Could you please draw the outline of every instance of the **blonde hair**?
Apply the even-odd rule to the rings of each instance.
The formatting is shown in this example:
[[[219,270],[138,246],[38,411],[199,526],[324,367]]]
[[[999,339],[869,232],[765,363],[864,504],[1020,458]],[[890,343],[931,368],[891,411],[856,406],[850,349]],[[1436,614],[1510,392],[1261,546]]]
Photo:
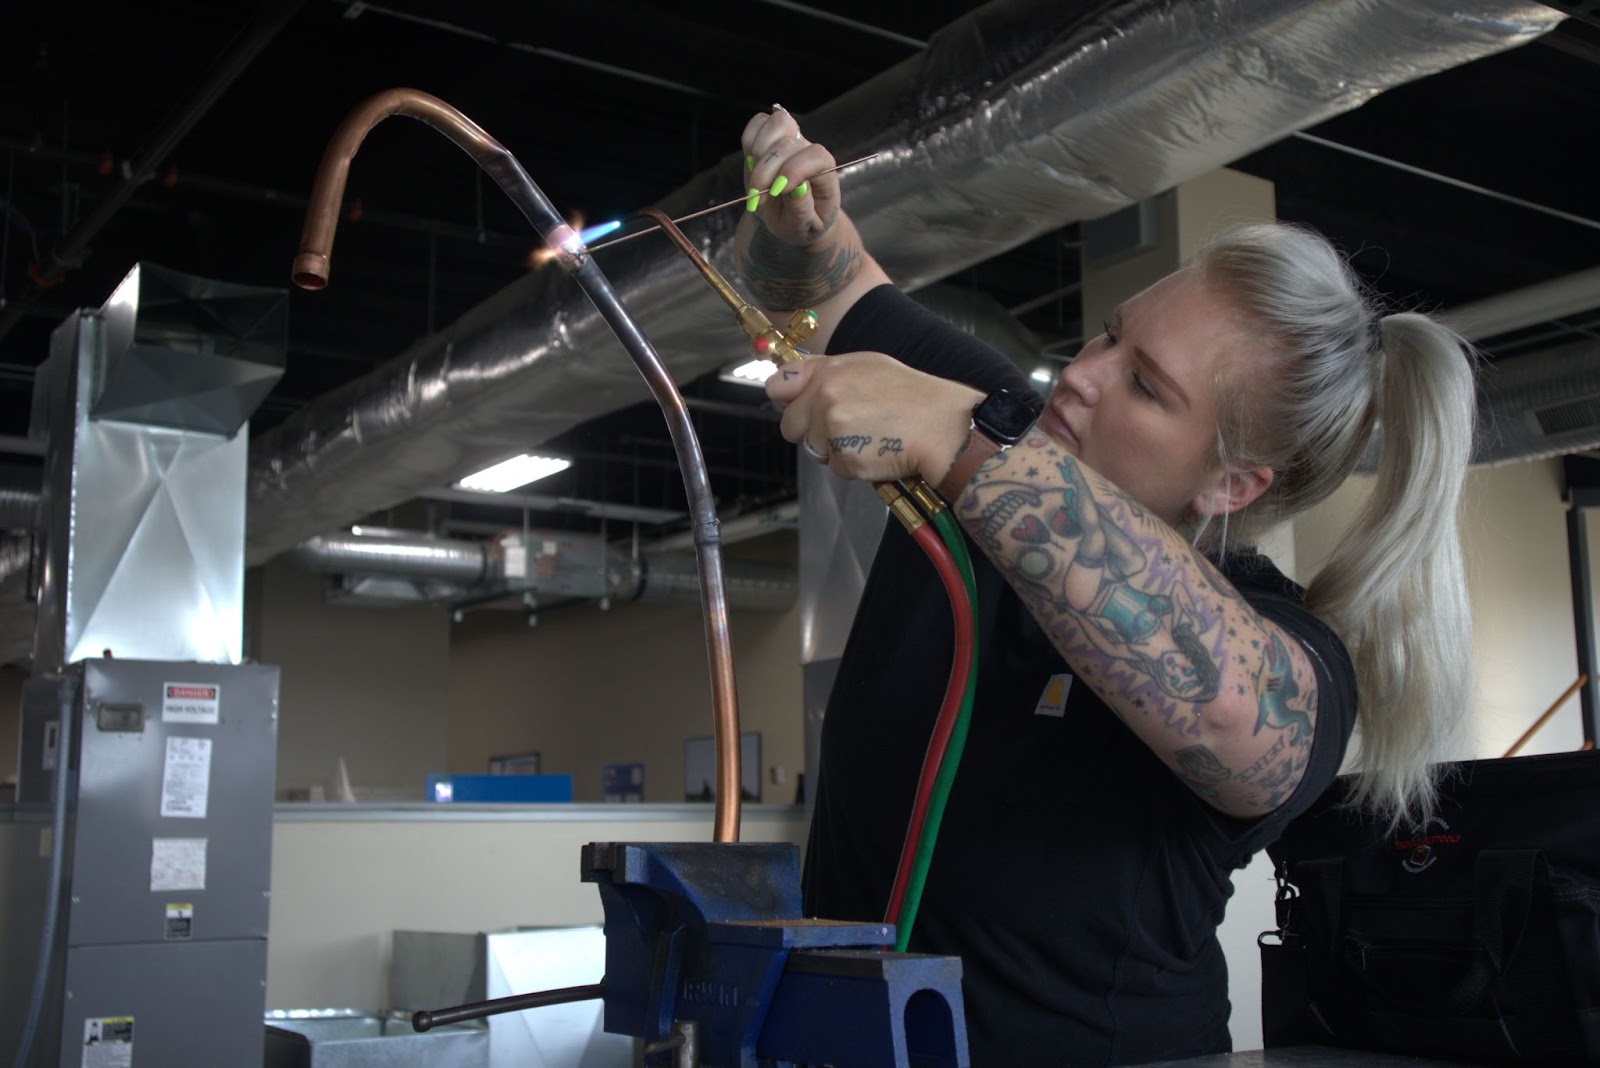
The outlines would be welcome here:
[[[1422,313],[1380,314],[1345,260],[1317,233],[1288,224],[1256,224],[1229,231],[1208,243],[1193,266],[1232,300],[1263,344],[1243,389],[1220,389],[1219,458],[1231,470],[1271,467],[1276,477],[1260,498],[1231,518],[1232,535],[1242,540],[1327,498],[1357,466],[1377,431],[1376,479],[1371,494],[1305,592],[1307,607],[1339,634],[1354,660],[1359,695],[1357,776],[1351,802],[1395,824],[1423,821],[1436,804],[1435,763],[1445,760],[1469,692],[1470,609],[1466,598],[1458,526],[1459,501],[1471,450],[1475,408],[1474,351],[1461,337]]]

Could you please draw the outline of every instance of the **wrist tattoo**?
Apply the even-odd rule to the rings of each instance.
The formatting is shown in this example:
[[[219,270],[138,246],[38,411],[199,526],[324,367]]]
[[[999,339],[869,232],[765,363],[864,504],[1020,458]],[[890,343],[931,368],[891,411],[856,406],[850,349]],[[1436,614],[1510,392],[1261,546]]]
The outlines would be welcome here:
[[[813,306],[842,291],[861,272],[864,256],[859,244],[831,242],[802,247],[791,245],[774,235],[764,222],[757,217],[751,239],[737,265],[758,302],[770,309],[792,309]],[[815,236],[819,240],[825,236],[837,214],[836,208],[832,217],[820,226]]]

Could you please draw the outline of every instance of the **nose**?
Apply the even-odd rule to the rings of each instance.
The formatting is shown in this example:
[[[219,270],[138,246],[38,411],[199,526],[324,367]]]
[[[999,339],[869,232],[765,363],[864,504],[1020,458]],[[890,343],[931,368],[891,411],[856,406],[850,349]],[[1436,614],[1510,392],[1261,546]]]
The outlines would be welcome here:
[[[1087,348],[1062,369],[1060,379],[1062,386],[1076,394],[1085,405],[1092,406],[1098,402],[1100,391],[1099,376],[1094,358]]]

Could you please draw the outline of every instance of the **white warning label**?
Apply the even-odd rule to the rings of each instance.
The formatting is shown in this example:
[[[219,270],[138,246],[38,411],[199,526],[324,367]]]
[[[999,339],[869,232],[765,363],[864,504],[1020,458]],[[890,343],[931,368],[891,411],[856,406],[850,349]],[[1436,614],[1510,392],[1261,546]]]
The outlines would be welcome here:
[[[212,748],[212,739],[188,737],[167,737],[160,815],[166,818],[206,818]]]
[[[220,686],[212,683],[184,683],[168,682],[163,685],[163,721],[203,724],[217,724],[219,720]]]
[[[207,838],[154,838],[152,842],[152,851],[150,891],[204,890],[206,885]]]
[[[131,1015],[123,1017],[91,1018],[85,1020],[82,1068],[131,1068],[133,1061],[134,1035],[134,1019]]]

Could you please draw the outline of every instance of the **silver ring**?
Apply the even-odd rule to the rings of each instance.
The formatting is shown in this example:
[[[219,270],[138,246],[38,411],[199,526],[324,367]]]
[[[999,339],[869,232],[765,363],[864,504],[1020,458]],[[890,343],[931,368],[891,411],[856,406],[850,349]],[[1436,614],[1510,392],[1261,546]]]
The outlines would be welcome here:
[[[820,464],[828,464],[830,457],[830,453],[819,451],[811,444],[807,438],[802,438],[800,446],[806,455],[813,461]]]

